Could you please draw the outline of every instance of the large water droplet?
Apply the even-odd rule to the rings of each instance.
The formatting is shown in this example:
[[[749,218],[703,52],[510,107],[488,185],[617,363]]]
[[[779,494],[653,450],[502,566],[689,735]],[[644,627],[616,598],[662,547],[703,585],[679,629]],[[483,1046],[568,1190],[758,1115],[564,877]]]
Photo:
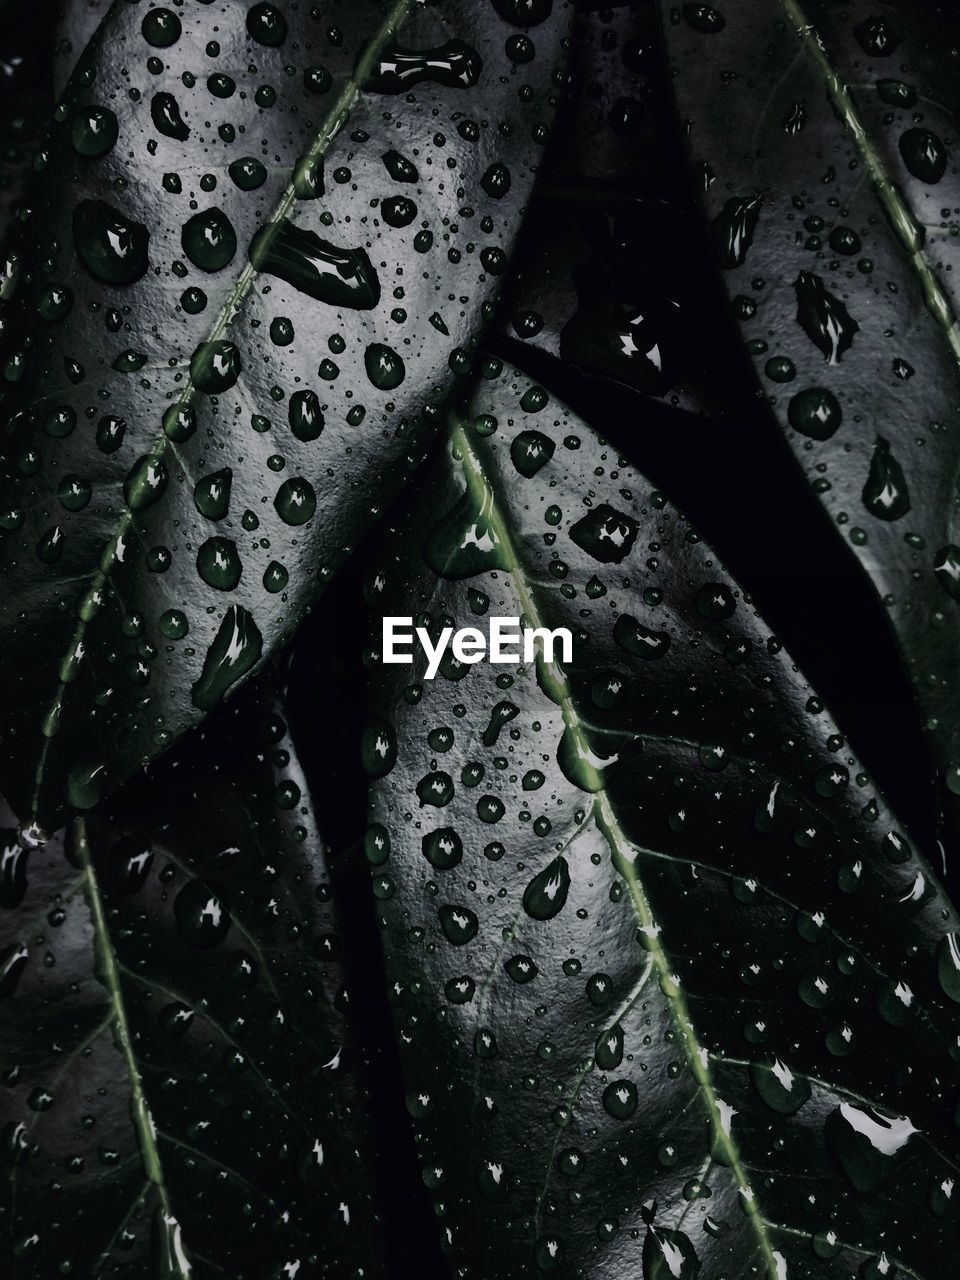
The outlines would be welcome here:
[[[231,917],[225,894],[219,886],[199,880],[192,880],[177,893],[174,903],[174,911],[179,931],[186,941],[196,948],[205,949],[216,947],[223,941],[230,929]]]
[[[908,1145],[916,1130],[907,1119],[885,1115],[871,1106],[845,1103],[835,1109],[827,1119],[824,1132],[828,1149],[843,1170],[853,1187],[862,1195],[871,1196],[893,1177],[909,1157]]]
[[[405,375],[404,363],[399,354],[390,347],[380,343],[374,343],[367,346],[364,356],[365,369],[369,380],[378,390],[389,391],[393,390],[403,382]]]
[[[914,128],[903,133],[899,140],[899,150],[908,169],[913,176],[926,183],[937,184],[944,175],[947,164],[947,152],[942,140],[934,133],[928,129]]]
[[[144,225],[127,218],[111,205],[101,200],[89,200],[78,203],[73,214],[73,232],[76,251],[85,268],[97,279],[112,285],[128,285],[140,279],[148,268],[148,253],[149,233]]]
[[[864,505],[871,514],[880,519],[890,521],[900,518],[910,510],[910,497],[902,468],[891,452],[888,440],[878,437],[865,484],[862,493]]]
[[[243,606],[233,605],[227,609],[217,634],[207,653],[200,677],[191,690],[193,704],[202,710],[209,711],[221,700],[230,687],[250,671],[259,660],[262,650],[262,636],[251,614]]]
[[[224,468],[201,478],[196,484],[194,490],[194,501],[199,512],[209,519],[216,521],[223,519],[228,514],[233,474],[231,468]]]
[[[713,220],[712,228],[715,250],[721,266],[729,270],[743,264],[753,240],[757,225],[762,201],[759,195],[748,197],[733,197],[727,200],[722,210]]]
[[[221,209],[215,207],[194,214],[183,226],[181,233],[181,243],[186,256],[198,267],[208,273],[219,271],[231,261],[236,251],[237,241],[236,233],[229,218]]]
[[[380,300],[380,283],[366,252],[362,248],[341,249],[283,218],[258,230],[250,245],[250,261],[257,270],[277,276],[307,295],[330,305],[365,310],[375,307]]]
[[[569,536],[574,542],[596,560],[605,563],[620,563],[631,551],[640,528],[639,523],[631,517],[616,510],[606,503],[599,503],[569,529]]]
[[[851,346],[854,335],[859,329],[859,325],[849,314],[843,302],[828,290],[823,280],[813,272],[801,271],[795,283],[795,288],[798,306],[797,319],[806,334],[824,355],[831,365],[837,364],[846,350]]]
[[[151,102],[151,117],[155,127],[161,134],[175,140],[186,141],[190,135],[190,129],[182,118],[178,104],[172,94],[165,92],[161,92],[153,95]]]
[[[568,863],[564,857],[559,856],[554,859],[527,884],[523,897],[523,906],[528,915],[537,920],[546,921],[558,915],[566,903],[570,886],[570,876]]]
[[[202,543],[197,552],[197,570],[202,580],[215,589],[223,591],[233,590],[239,583],[242,572],[242,562],[235,542],[229,538],[217,536],[209,539]]]
[[[379,54],[363,87],[368,91],[386,94],[400,94],[422,82],[434,82],[452,88],[470,88],[478,82],[483,64],[478,52],[460,39],[451,39],[440,47],[421,51],[408,51],[395,44],[388,47]]]

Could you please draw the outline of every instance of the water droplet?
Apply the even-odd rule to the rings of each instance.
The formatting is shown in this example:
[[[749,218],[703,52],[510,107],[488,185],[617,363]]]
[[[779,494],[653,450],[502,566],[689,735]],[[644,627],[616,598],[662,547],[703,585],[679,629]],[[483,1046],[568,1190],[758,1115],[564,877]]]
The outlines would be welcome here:
[[[630,1118],[636,1110],[638,1103],[638,1092],[635,1084],[627,1080],[616,1080],[607,1085],[603,1094],[603,1105],[605,1110],[616,1119],[623,1121]]]
[[[885,1115],[873,1107],[843,1103],[827,1117],[824,1131],[827,1147],[857,1192],[866,1196],[872,1196],[895,1175],[910,1156],[909,1143],[916,1131],[909,1120]]]
[[[29,954],[25,945],[19,941],[5,946],[0,952],[0,998],[13,994],[28,963]]]
[[[409,183],[417,182],[419,178],[418,170],[414,164],[397,150],[392,149],[383,153],[382,159],[387,172],[394,181]]]
[[[828,290],[823,280],[813,272],[801,271],[795,283],[798,308],[797,320],[807,335],[823,354],[831,365],[837,364],[846,350],[851,346],[854,335],[859,329],[859,325],[849,314],[843,302]]]
[[[854,33],[860,46],[868,56],[885,57],[893,53],[899,43],[898,35],[886,19],[879,17],[868,17],[854,28]]]
[[[759,218],[762,200],[759,194],[749,197],[733,197],[727,200],[722,210],[713,220],[712,227],[714,247],[721,266],[726,269],[732,269],[743,264],[754,237]]]
[[[287,23],[282,13],[273,5],[266,3],[257,3],[248,11],[246,21],[247,30],[252,39],[265,46],[274,47],[281,45],[286,40],[287,30]]]
[[[463,846],[461,838],[453,828],[446,827],[435,830],[423,836],[421,843],[423,855],[431,865],[440,870],[448,870],[459,864],[463,855]]]
[[[912,175],[924,183],[937,184],[945,173],[947,164],[947,152],[942,140],[934,133],[928,129],[914,128],[903,133],[899,140],[899,149],[905,164]]]
[[[123,490],[125,501],[132,512],[142,512],[157,502],[166,490],[169,478],[165,465],[158,455],[147,454],[138,459],[130,470],[124,483]]]
[[[599,503],[569,529],[570,539],[596,560],[605,563],[619,563],[630,553],[640,529],[639,523],[631,517],[617,511],[606,503]]]
[[[374,343],[367,346],[364,356],[364,363],[368,379],[378,389],[384,391],[393,390],[403,382],[405,375],[405,368],[401,357],[390,347],[380,343]]]
[[[387,94],[402,94],[421,82],[434,82],[452,88],[470,88],[478,83],[482,69],[482,60],[476,50],[459,39],[452,39],[439,47],[421,51],[408,51],[395,44],[381,51],[363,87],[366,91]]]
[[[805,436],[820,441],[828,440],[839,427],[842,420],[842,413],[839,403],[833,393],[823,387],[810,387],[799,392],[791,398],[788,408],[788,419],[792,427]]]
[[[191,691],[193,704],[203,711],[212,710],[231,687],[256,665],[262,653],[262,636],[251,614],[241,606],[233,605],[227,609],[217,634],[207,653],[200,678],[193,686]]]
[[[569,866],[565,858],[559,856],[553,860],[527,884],[523,897],[523,908],[531,918],[542,921],[551,919],[558,915],[566,903],[570,886]]]
[[[303,477],[297,476],[286,480],[279,488],[274,499],[274,506],[281,519],[288,525],[295,526],[308,522],[316,512],[316,495],[312,485]]]
[[[528,28],[539,24],[546,20],[552,12],[553,0],[493,0],[493,6],[496,12],[506,21],[515,25]]]
[[[254,157],[243,157],[232,162],[228,167],[228,174],[235,185],[242,191],[251,191],[259,188],[267,180],[267,171],[264,165]]]
[[[614,640],[627,652],[646,661],[654,661],[664,657],[670,645],[670,636],[665,632],[660,632],[650,629],[633,617],[624,614],[619,616],[614,626]]]
[[[463,945],[471,941],[479,931],[479,920],[475,913],[463,906],[444,905],[439,908],[438,916],[442,931],[449,942],[454,945]]]
[[[181,242],[184,252],[193,264],[208,273],[219,271],[233,259],[237,246],[236,233],[227,215],[217,207],[195,213],[184,225],[181,232]]]
[[[180,19],[171,11],[164,8],[153,8],[142,18],[141,31],[147,43],[154,47],[164,48],[172,46],[179,38],[182,30]]]
[[[720,11],[708,5],[697,3],[688,3],[683,5],[682,11],[684,18],[690,27],[699,32],[706,34],[714,34],[722,31],[725,25],[725,19]]]
[[[85,267],[97,280],[114,285],[128,285],[140,279],[148,268],[148,252],[149,234],[145,226],[126,217],[106,201],[88,200],[78,203],[73,214],[73,235],[78,256]]]
[[[233,474],[231,469],[225,468],[201,478],[196,484],[194,490],[194,500],[198,511],[207,518],[215,521],[223,519],[228,514]]]
[[[213,395],[228,390],[236,384],[242,371],[239,349],[231,341],[220,339],[201,343],[194,352],[190,364],[190,376],[193,384],[200,392]]]
[[[364,249],[340,249],[285,218],[259,229],[250,245],[250,261],[256,269],[284,280],[306,295],[331,305],[366,311],[376,306],[380,299],[380,283]]]
[[[156,129],[165,136],[178,141],[186,141],[190,135],[190,129],[182,118],[178,104],[172,94],[165,92],[161,92],[153,95],[151,102],[151,118]]]
[[[197,552],[197,570],[202,580],[215,589],[223,591],[233,590],[239,583],[242,572],[242,563],[236,544],[229,538],[217,536],[209,539],[202,543]]]
[[[511,458],[518,472],[526,478],[532,478],[554,456],[555,444],[550,438],[535,430],[521,431],[512,441],[510,447]]]
[[[230,910],[223,890],[217,885],[196,879],[187,884],[177,893],[174,903],[174,913],[180,934],[190,945],[202,949],[208,949],[218,946],[226,937],[231,925]]]
[[[911,505],[905,477],[901,466],[891,453],[889,444],[885,439],[878,437],[862,495],[864,506],[873,516],[886,521],[896,520],[908,512]]]
[[[119,127],[116,115],[110,109],[98,106],[79,108],[71,123],[71,143],[74,149],[79,155],[90,158],[100,157],[110,151],[115,144],[119,133]]]

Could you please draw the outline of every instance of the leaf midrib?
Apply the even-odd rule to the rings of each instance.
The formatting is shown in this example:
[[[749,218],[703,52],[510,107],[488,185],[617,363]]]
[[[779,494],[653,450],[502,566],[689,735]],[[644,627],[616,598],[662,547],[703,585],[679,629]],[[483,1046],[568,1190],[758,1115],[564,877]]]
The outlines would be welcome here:
[[[960,337],[952,304],[937,272],[924,252],[925,234],[909,206],[902,197],[883,160],[871,141],[847,85],[833,65],[815,23],[810,20],[800,0],[781,0],[788,21],[825,82],[828,94],[853,140],[854,145],[875,184],[877,197],[918,278],[925,305],[935,322],[943,329],[956,362],[960,365]]]
[[[385,19],[356,63],[353,73],[330,108],[308,152],[298,165],[322,159],[344,125],[379,54],[417,0],[395,0]],[[94,598],[109,582],[117,559],[117,550],[134,521],[134,513],[125,505],[79,611],[80,619],[63,654],[64,662],[83,642],[88,624],[84,617]],[[42,723],[44,739],[35,773],[30,822],[39,825],[41,795],[50,745],[58,730],[58,711],[67,683],[58,677],[57,686]],[[205,341],[217,341],[228,329],[250,291],[259,272],[248,260],[233,290],[216,317]],[[269,240],[298,198],[292,176],[272,214],[264,225]],[[175,446],[161,429],[149,451],[150,455],[161,460]],[[196,395],[196,385],[190,375],[175,405],[179,410],[188,407]]]
[[[112,1020],[130,1084],[132,1120],[137,1136],[141,1159],[147,1179],[157,1190],[161,1211],[167,1221],[173,1218],[153,1124],[136,1060],[117,961],[113,948],[97,876],[93,863],[85,819],[79,818],[73,823],[76,848],[83,874],[85,894],[90,912],[94,935],[95,953],[100,963],[102,984],[108,995],[112,1012]],[[182,1267],[179,1251],[172,1251],[171,1265],[178,1280],[191,1280],[192,1272],[188,1262]]]
[[[644,935],[646,948],[656,971],[690,1071],[699,1088],[707,1113],[715,1150],[720,1150],[737,1183],[743,1204],[770,1276],[779,1275],[779,1267],[765,1222],[740,1157],[739,1150],[723,1126],[706,1050],[700,1045],[680,982],[660,941],[661,931],[634,865],[636,850],[624,831],[605,787],[602,782],[593,794],[595,820],[625,880],[633,909]],[[497,500],[496,492],[487,479],[479,456],[475,453],[462,420],[455,416],[452,420],[451,442],[460,456],[467,486],[480,509],[486,508],[491,529],[516,590],[524,614],[533,628],[546,627],[509,530]],[[590,746],[564,670],[555,662],[547,678],[558,700],[565,725],[577,748],[588,758]],[[669,997],[663,988],[675,990]]]

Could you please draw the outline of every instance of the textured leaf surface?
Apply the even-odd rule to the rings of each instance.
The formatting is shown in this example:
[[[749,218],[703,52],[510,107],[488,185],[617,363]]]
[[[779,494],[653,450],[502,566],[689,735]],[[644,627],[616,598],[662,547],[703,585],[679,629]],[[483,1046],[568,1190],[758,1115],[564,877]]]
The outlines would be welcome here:
[[[692,158],[709,176],[705,204],[734,310],[768,398],[815,491],[887,606],[933,737],[944,800],[955,812],[960,783],[960,728],[955,697],[960,555],[955,525],[960,346],[956,321],[956,119],[960,97],[955,65],[955,26],[948,8],[929,3],[901,7],[751,0],[720,11],[701,5],[662,6],[681,114],[688,123]]]
[[[32,1280],[64,1273],[87,1277],[246,1277],[383,1275],[382,1235],[370,1141],[364,1060],[348,1015],[341,937],[327,860],[304,779],[285,724],[286,711],[267,671],[235,703],[92,817],[72,823],[65,846],[59,837],[27,857],[6,844],[3,853],[4,948],[0,1032],[3,1062],[4,1188],[5,1275]]]
[[[86,809],[198,719],[288,635],[334,569],[414,464],[455,379],[470,365],[469,351],[503,269],[546,133],[567,19],[565,3],[539,5],[532,28],[509,21],[516,5],[451,1],[426,7],[401,0],[279,6],[222,1],[181,10],[116,3],[102,18],[67,87],[17,260],[8,265],[2,557],[8,603],[3,616],[6,789],[17,814],[53,829],[67,807]]]
[[[751,605],[682,518],[609,446],[527,379],[507,374],[479,392],[409,514],[392,529],[370,579],[378,614],[411,615],[435,637],[441,626],[485,628],[488,617],[523,615],[529,625],[572,629],[573,662],[502,666],[445,661],[437,680],[424,681],[424,667],[374,665],[374,711],[364,753],[373,781],[371,858],[412,1112],[455,1274],[477,1277],[516,1274],[691,1280],[696,1277],[940,1276],[950,1269],[956,1238],[958,983],[955,910],[862,771],[834,724]]]

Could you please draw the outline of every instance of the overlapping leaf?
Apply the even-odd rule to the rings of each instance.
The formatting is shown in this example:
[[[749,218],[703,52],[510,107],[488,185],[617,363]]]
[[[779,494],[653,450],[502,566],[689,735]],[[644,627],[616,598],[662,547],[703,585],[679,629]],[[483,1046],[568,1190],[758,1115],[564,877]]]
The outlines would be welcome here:
[[[956,167],[953,157],[958,105],[953,15],[935,2],[907,6],[751,1],[733,6],[661,5],[681,115],[688,124],[691,155],[707,176],[706,207],[733,307],[772,408],[843,541],[853,550],[890,613],[934,743],[943,798],[955,817],[960,780],[960,728],[954,687],[960,622],[960,538],[955,527],[960,348],[956,319]]]
[[[384,1239],[365,1062],[348,1010],[345,976],[351,942],[342,935],[330,872],[304,777],[286,727],[280,673],[266,672],[240,698],[145,776],[120,791],[102,812],[71,824],[66,841],[55,839],[28,857],[14,843],[4,847],[2,897],[5,939],[0,1007],[4,1078],[4,1274],[24,1280],[68,1273],[86,1277],[301,1277],[384,1273]]]
[[[54,123],[22,241],[6,264],[3,557],[6,603],[2,618],[5,786],[19,817],[52,829],[69,809],[86,809],[198,719],[287,636],[345,555],[415,463],[455,380],[470,366],[470,349],[504,267],[546,134],[562,59],[568,5],[351,0],[322,7],[221,2],[184,9],[113,4],[74,71]]]
[[[508,372],[479,392],[424,482],[425,495],[389,533],[370,582],[377,614],[410,615],[436,639],[442,627],[485,627],[489,617],[524,616],[527,626],[572,630],[573,661],[470,665],[448,658],[432,683],[415,667],[374,665],[374,711],[364,757],[375,782],[368,839],[410,1101],[454,1273],[482,1277],[506,1274],[672,1277],[939,1277],[951,1268],[958,1222],[954,1191],[960,1156],[954,1113],[960,1077],[957,914],[786,653],[692,528],[618,454],[536,385]]]

